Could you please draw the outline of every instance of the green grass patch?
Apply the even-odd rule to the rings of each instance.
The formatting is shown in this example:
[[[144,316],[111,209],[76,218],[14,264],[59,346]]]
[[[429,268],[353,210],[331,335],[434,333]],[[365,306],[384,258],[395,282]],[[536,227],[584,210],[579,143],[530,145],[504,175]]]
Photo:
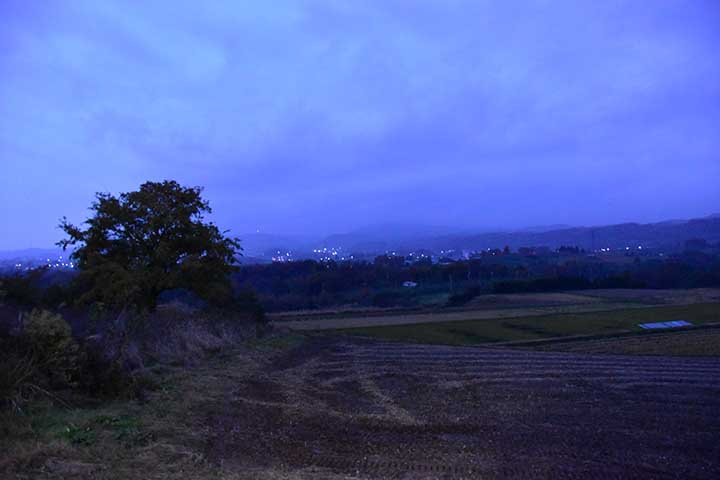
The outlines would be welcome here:
[[[390,340],[437,344],[458,345],[467,345],[511,341],[536,340],[563,336],[606,334],[625,330],[642,331],[637,325],[641,323],[677,320],[686,320],[698,325],[720,321],[720,303],[677,306],[637,308],[595,312],[558,314],[512,318],[479,320],[354,328],[340,330],[346,333],[356,334]]]

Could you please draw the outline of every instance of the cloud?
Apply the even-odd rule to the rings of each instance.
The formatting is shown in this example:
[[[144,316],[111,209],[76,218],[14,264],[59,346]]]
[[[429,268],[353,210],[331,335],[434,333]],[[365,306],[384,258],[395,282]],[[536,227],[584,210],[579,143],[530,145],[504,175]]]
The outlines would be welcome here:
[[[241,231],[261,224],[275,230],[341,229],[382,219],[425,216],[445,225],[448,219],[468,225],[612,221],[624,219],[651,220],[667,216],[657,206],[658,191],[678,180],[667,215],[691,216],[716,210],[720,201],[717,153],[720,142],[720,34],[717,2],[661,0],[651,9],[631,1],[570,1],[482,2],[468,0],[306,1],[246,2],[151,2],[130,8],[123,1],[44,2],[42,7],[9,0],[0,7],[0,45],[6,53],[0,61],[0,159],[4,245],[47,244],[58,216],[81,217],[94,191],[125,191],[148,179],[175,178],[187,183],[204,185],[220,220]],[[21,207],[14,198],[28,199]]]

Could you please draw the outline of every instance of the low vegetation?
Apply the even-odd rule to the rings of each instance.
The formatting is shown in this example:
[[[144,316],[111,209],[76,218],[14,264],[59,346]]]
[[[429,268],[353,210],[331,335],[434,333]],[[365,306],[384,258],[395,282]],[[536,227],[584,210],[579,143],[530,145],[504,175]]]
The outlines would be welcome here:
[[[261,339],[235,338],[217,349],[220,336],[211,341],[207,333],[194,332],[181,339],[179,332],[175,340],[186,344],[182,349],[170,344],[165,348],[175,356],[143,367],[143,395],[129,397],[100,398],[77,391],[60,403],[50,398],[40,397],[26,404],[21,415],[5,410],[0,414],[0,478],[29,478],[107,480],[134,478],[180,479],[234,478],[255,478],[253,474],[242,476],[227,474],[220,466],[210,461],[205,450],[208,432],[207,419],[209,415],[221,415],[227,407],[228,394],[259,368],[262,362],[302,343],[303,338],[297,335],[275,336],[269,335]],[[198,357],[193,357],[208,346],[210,350]]]
[[[61,226],[68,236],[59,244],[76,248],[70,256],[80,268],[77,275],[47,278],[51,272],[41,269],[0,279],[0,411],[4,438],[53,439],[74,445],[91,446],[111,432],[123,442],[142,444],[144,438],[136,412],[119,412],[110,407],[114,402],[132,400],[143,402],[151,392],[163,387],[161,371],[166,368],[182,369],[236,347],[241,341],[254,338],[264,330],[264,313],[250,289],[234,289],[229,275],[236,269],[235,256],[239,254],[239,243],[202,218],[210,209],[197,188],[184,188],[175,182],[144,183],[138,191],[118,195],[98,194],[85,228],[77,227],[64,220]],[[93,406],[92,418],[87,411],[88,406]],[[48,415],[59,420],[47,420]]]

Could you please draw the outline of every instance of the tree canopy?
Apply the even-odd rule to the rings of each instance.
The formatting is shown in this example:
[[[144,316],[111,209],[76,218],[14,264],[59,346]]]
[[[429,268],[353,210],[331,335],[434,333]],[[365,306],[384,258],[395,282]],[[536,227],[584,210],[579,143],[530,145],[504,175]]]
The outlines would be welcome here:
[[[113,307],[132,306],[142,308],[155,309],[159,295],[164,291],[181,288],[189,290],[211,303],[223,303],[233,297],[229,274],[236,269],[235,260],[241,249],[238,239],[228,237],[212,223],[205,221],[204,215],[212,212],[208,202],[201,198],[201,187],[184,187],[174,181],[144,182],[137,191],[122,193],[117,197],[108,193],[98,193],[90,209],[94,214],[84,222],[86,229],[73,225],[64,217],[59,226],[68,236],[57,244],[64,248],[75,247],[72,257],[80,270],[77,282],[82,294],[79,300],[84,303],[100,303]]]

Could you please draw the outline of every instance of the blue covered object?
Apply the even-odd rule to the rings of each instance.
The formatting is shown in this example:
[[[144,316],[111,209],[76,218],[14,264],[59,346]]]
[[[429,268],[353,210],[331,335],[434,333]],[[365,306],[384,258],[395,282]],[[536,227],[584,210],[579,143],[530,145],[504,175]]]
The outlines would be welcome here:
[[[637,325],[644,329],[655,329],[674,328],[691,326],[694,325],[690,322],[682,320],[677,320],[673,321],[662,322],[648,323],[644,323]]]

